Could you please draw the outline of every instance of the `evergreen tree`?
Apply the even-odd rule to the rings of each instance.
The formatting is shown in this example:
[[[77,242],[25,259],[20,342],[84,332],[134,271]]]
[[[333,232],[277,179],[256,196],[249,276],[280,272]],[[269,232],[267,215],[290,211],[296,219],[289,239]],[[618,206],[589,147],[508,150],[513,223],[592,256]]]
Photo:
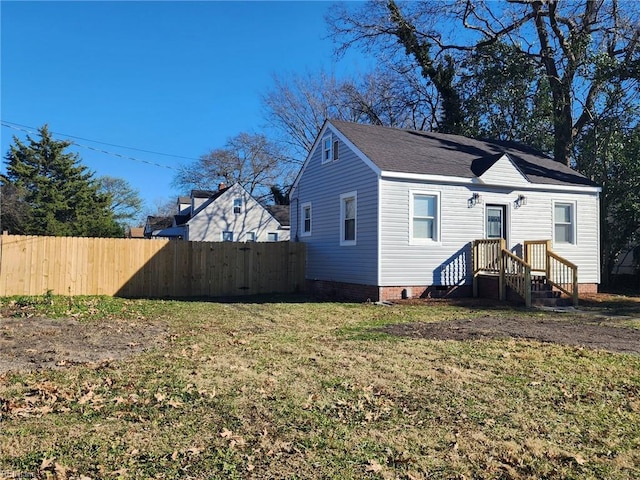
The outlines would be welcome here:
[[[123,229],[115,220],[111,208],[111,199],[108,195],[100,193],[99,184],[93,177],[93,173],[80,163],[78,154],[64,152],[72,143],[67,141],[58,141],[52,138],[47,125],[39,129],[40,140],[36,140],[28,136],[25,144],[14,136],[14,142],[6,156],[7,168],[6,176],[2,179],[5,189],[11,188],[20,193],[20,206],[24,209],[18,222],[13,222],[11,233],[17,234],[67,236],[116,237],[125,235]]]

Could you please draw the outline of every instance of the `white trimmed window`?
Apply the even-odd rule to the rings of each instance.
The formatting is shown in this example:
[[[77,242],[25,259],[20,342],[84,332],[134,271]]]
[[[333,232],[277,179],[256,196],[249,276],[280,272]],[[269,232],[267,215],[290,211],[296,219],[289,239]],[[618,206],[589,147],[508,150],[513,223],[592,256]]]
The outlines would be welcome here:
[[[243,203],[242,198],[235,198],[233,202],[233,206],[234,214],[241,214],[242,212],[242,205]]]
[[[278,233],[276,232],[268,232],[267,235],[267,241],[272,242],[277,242],[278,240]]]
[[[227,242],[232,242],[233,240],[233,232],[231,231],[223,231],[221,235],[221,237],[222,241]]]
[[[322,141],[322,164],[338,160],[339,150],[339,144],[338,139],[329,134],[324,137]]]
[[[559,244],[576,244],[575,203],[572,202],[554,202],[554,243]]]
[[[301,236],[310,236],[312,229],[312,208],[311,203],[305,203],[301,205]]]
[[[245,235],[245,242],[255,242],[256,240],[256,232],[252,232],[246,232]]]
[[[410,217],[409,222],[410,244],[421,244],[435,242],[439,242],[439,214],[440,204],[438,193],[420,192],[410,192]]]
[[[351,192],[340,195],[341,214],[340,245],[345,246],[356,245],[357,233],[357,192]]]

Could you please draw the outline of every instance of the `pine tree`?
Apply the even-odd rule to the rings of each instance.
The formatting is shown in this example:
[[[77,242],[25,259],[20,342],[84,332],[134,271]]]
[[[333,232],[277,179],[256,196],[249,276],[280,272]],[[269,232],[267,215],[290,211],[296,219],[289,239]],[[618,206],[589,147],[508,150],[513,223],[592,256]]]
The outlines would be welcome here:
[[[111,198],[99,192],[99,184],[93,177],[93,173],[81,164],[79,156],[74,153],[65,153],[71,142],[53,140],[46,124],[39,129],[40,140],[36,140],[28,136],[25,144],[14,136],[14,142],[6,156],[7,166],[7,173],[3,180],[4,185],[13,187],[22,194],[20,205],[24,209],[19,222],[14,223],[12,233],[17,234],[67,236],[116,237],[125,235],[123,229],[115,220],[111,208]]]

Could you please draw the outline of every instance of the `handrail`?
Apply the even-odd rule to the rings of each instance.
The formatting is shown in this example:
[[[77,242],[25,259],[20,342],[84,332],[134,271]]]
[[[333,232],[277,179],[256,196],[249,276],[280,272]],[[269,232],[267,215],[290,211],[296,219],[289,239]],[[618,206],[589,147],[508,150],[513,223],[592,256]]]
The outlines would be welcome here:
[[[551,285],[572,298],[573,305],[578,306],[578,282],[577,271],[578,267],[576,265],[551,251],[547,251],[547,282]]]
[[[546,256],[547,252],[551,251],[551,240],[528,240],[524,242],[524,260],[531,265],[532,271],[542,272],[546,272]]]
[[[531,307],[531,266],[525,261],[505,248],[502,252],[502,265],[501,274],[504,278],[505,292],[503,294],[506,298],[506,286],[510,287],[524,299],[526,307]]]
[[[473,289],[474,298],[478,296],[478,275],[482,273],[499,274],[500,299],[504,300],[506,296],[506,286],[512,287],[524,300],[528,307],[531,302],[531,272],[539,272],[545,276],[550,286],[571,297],[574,306],[578,306],[578,278],[577,273],[578,267],[551,250],[551,240],[539,240],[525,241],[523,250],[524,260],[505,248],[505,241],[501,239],[482,239],[472,241]]]
[[[475,275],[482,271],[493,273],[499,273],[500,267],[500,251],[505,248],[505,239],[481,239],[473,241],[472,258],[473,256],[473,274]]]

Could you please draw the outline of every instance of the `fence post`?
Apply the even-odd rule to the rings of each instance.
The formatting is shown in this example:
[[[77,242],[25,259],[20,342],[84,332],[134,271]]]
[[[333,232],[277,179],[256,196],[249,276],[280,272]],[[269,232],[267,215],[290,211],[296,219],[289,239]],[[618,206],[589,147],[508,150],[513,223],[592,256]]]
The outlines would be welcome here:
[[[525,302],[525,306],[530,309],[531,305],[531,269],[529,266],[525,266],[524,273],[524,284]]]
[[[478,297],[478,280],[477,276],[478,268],[478,254],[477,250],[478,246],[476,239],[472,243],[471,251],[472,259],[472,273],[473,297],[476,298]]]
[[[572,291],[573,303],[574,307],[578,307],[579,295],[578,288],[577,267],[571,270],[573,270],[573,284]]]

